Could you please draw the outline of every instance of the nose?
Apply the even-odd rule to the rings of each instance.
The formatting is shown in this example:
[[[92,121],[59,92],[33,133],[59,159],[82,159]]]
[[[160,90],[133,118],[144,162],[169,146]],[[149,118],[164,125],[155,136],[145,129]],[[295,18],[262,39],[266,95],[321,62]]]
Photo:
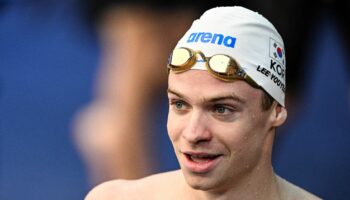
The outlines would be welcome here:
[[[208,128],[208,118],[203,112],[199,111],[193,111],[188,122],[186,127],[183,131],[182,137],[187,141],[190,143],[195,144],[197,143],[210,141],[212,137],[212,135]]]

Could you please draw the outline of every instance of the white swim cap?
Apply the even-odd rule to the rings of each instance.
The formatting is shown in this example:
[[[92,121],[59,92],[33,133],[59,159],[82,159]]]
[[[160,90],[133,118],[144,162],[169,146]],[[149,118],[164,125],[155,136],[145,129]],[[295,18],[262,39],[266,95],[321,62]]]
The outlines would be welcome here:
[[[225,54],[234,58],[248,75],[280,104],[284,107],[285,97],[286,61],[283,41],[280,35],[272,24],[268,20],[258,13],[242,7],[236,6],[234,7],[221,7],[213,8],[205,12],[199,19],[195,20],[190,28],[178,43],[175,48],[186,47],[195,50],[200,50],[208,57],[218,54]],[[197,69],[206,70],[204,62],[197,62],[191,69]]]

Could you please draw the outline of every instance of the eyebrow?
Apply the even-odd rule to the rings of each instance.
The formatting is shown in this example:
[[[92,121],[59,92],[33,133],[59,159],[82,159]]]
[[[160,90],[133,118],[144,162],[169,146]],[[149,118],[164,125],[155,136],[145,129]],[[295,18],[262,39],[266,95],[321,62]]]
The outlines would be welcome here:
[[[181,98],[184,98],[184,96],[179,93],[181,92],[178,92],[173,89],[168,88],[167,91],[167,93],[170,93],[175,95]]]
[[[232,100],[237,102],[241,104],[246,104],[246,100],[245,100],[234,93],[230,93],[232,94],[221,96],[215,97],[208,99],[204,99],[204,101],[209,102],[214,102],[226,100]]]
[[[203,98],[202,102],[214,102],[226,100],[232,100],[237,102],[241,104],[246,104],[247,101],[244,99],[240,97],[233,92],[231,94],[220,96],[218,96],[210,98]],[[187,99],[185,97],[185,96],[180,93],[181,92],[176,91],[173,89],[168,88],[167,91],[167,92],[175,95],[181,98]]]

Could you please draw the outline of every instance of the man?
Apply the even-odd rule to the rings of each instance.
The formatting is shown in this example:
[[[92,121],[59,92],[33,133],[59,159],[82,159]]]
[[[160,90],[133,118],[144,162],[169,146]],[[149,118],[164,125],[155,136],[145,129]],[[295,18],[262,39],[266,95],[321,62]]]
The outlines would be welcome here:
[[[97,187],[87,195],[87,200],[108,199],[235,199],[241,200],[260,199],[272,200],[277,199],[320,199],[315,196],[281,178],[274,173],[271,163],[271,154],[276,128],[283,124],[287,116],[287,112],[284,106],[285,88],[285,55],[283,42],[281,37],[271,23],[259,14],[241,7],[219,7],[207,11],[199,19],[194,22],[189,30],[178,43],[169,59],[168,95],[169,101],[168,132],[181,168],[180,170],[155,175],[134,181],[118,180],[105,183]]]

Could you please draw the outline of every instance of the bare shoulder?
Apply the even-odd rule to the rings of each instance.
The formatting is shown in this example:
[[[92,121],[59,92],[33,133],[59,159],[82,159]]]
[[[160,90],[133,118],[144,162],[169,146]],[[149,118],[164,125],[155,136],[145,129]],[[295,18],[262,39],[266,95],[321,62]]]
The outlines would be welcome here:
[[[112,200],[116,199],[121,200],[126,199],[130,200],[143,198],[141,199],[161,199],[165,197],[176,193],[176,186],[174,189],[174,183],[178,183],[181,179],[180,175],[177,171],[169,172],[157,174],[140,179],[136,180],[115,180],[106,182],[99,185],[90,191],[84,200]]]
[[[282,194],[282,199],[299,200],[322,200],[321,198],[291,183],[280,177],[278,177],[278,181],[281,189],[283,191]]]
[[[111,181],[105,182],[97,186],[90,191],[85,198],[85,200],[111,199],[115,199],[115,197],[119,192],[119,191],[124,184],[122,183],[125,181],[119,180],[115,180]]]

